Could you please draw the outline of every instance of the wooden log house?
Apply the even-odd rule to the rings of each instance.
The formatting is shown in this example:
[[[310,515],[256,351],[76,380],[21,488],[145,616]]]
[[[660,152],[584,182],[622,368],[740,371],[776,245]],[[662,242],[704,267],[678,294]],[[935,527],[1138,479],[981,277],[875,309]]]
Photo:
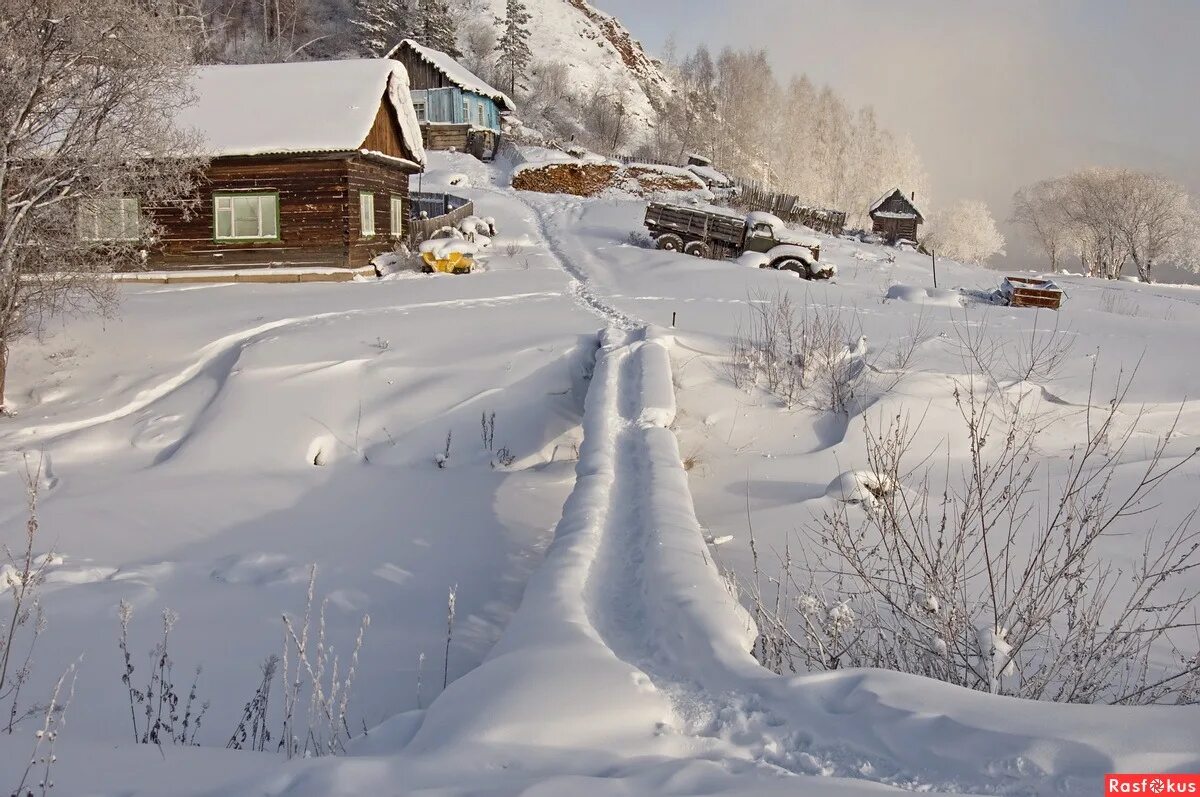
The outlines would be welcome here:
[[[409,175],[422,170],[425,156],[403,66],[386,58],[336,61],[199,67],[191,80],[196,101],[178,112],[177,126],[195,133],[198,153],[210,158],[191,212],[167,207],[138,209],[136,199],[117,200],[135,222],[143,210],[160,225],[161,236],[147,248],[147,268],[364,267],[379,253],[392,250],[407,232],[409,216]],[[127,235],[131,224],[118,216],[117,229]],[[102,227],[113,219],[110,213],[96,223]]]
[[[425,144],[430,149],[467,151],[479,159],[491,159],[499,145],[501,129],[501,114],[516,109],[511,99],[476,76],[447,54],[405,39],[386,55],[403,64],[410,78],[412,99]]]
[[[885,194],[871,206],[868,212],[873,224],[873,232],[884,237],[890,244],[900,240],[917,241],[917,227],[924,222],[923,215],[915,204],[915,197],[908,197],[897,187]]]

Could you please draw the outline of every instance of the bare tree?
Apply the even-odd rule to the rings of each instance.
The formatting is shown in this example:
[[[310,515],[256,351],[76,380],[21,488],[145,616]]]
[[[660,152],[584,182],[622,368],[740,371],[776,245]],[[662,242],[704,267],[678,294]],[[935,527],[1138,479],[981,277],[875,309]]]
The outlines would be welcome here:
[[[1059,272],[1064,256],[1068,253],[1071,243],[1071,236],[1064,210],[1063,181],[1050,179],[1020,189],[1014,195],[1011,221],[1027,229],[1049,259],[1052,272]]]
[[[1142,282],[1152,282],[1154,267],[1165,259],[1173,259],[1177,264],[1196,270],[1200,263],[1195,257],[1196,249],[1194,242],[1200,235],[1200,219],[1186,190],[1180,185],[1160,175],[1123,170],[1117,175],[1123,211],[1116,219],[1117,229],[1122,236]]]
[[[171,125],[176,109],[189,100],[186,84],[187,50],[173,22],[134,0],[32,0],[26,3],[4,3],[0,18],[0,164],[0,408],[9,346],[18,335],[37,330],[47,314],[112,307],[114,292],[105,272],[137,263],[157,233],[147,209],[177,202],[191,193],[198,161],[188,156],[195,148],[187,135]]]

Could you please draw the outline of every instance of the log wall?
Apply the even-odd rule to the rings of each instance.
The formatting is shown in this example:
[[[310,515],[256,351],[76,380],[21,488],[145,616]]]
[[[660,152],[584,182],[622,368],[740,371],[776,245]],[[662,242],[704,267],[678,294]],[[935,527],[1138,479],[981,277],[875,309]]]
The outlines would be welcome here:
[[[408,175],[411,170],[397,163],[355,153],[318,156],[235,157],[213,159],[206,172],[189,215],[176,208],[146,208],[163,230],[160,243],[149,254],[146,264],[149,269],[331,266],[345,268],[363,267],[377,254],[392,248],[390,198],[394,193],[405,198],[403,214],[407,220]],[[219,241],[215,238],[213,193],[225,191],[273,191],[278,193],[279,233],[277,240]],[[368,190],[375,193],[375,237],[361,236],[358,192]]]

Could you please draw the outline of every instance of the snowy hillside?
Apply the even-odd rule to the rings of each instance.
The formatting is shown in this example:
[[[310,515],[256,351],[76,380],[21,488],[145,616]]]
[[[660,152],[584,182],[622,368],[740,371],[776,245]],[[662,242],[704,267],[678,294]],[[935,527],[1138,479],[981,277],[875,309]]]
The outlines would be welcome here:
[[[595,100],[610,104],[621,103],[627,116],[630,133],[628,148],[632,149],[647,138],[657,121],[655,99],[670,92],[671,86],[659,63],[650,57],[619,20],[596,9],[584,0],[525,0],[534,22],[530,26],[529,44],[534,60],[529,85],[536,85],[541,73],[552,65],[561,65],[563,79],[571,99],[582,106]],[[484,13],[502,17],[506,0],[480,0],[486,6]]]
[[[1075,344],[1049,369],[1030,368],[997,388],[1000,403],[1037,406],[1037,490],[1056,490],[1092,417],[1110,406],[1136,426],[1126,447],[1106,439],[1114,494],[1134,485],[1161,438],[1165,474],[1147,515],[1119,517],[1098,552],[1124,573],[1137,568],[1151,524],[1169,531],[1194,508],[1200,414],[1200,372],[1179,367],[1178,353],[1200,345],[1200,293],[1192,289],[1067,277],[1065,309],[1056,315],[990,304],[998,274],[940,259],[936,289],[925,256],[821,235],[821,260],[839,267],[829,282],[644,247],[643,200],[613,189],[594,199],[511,190],[511,164],[434,152],[422,188],[466,195],[499,227],[475,274],[455,277],[399,271],[380,281],[298,285],[124,286],[120,318],[69,320],[14,348],[9,387],[15,417],[0,418],[0,538],[16,551],[26,534],[23,474],[40,462],[37,548],[47,564],[41,600],[47,620],[21,702],[48,694],[59,674],[82,654],[73,699],[54,751],[55,794],[346,797],[365,794],[526,795],[881,795],[913,790],[963,794],[1099,794],[1104,772],[1200,772],[1200,726],[1195,705],[1113,706],[1038,702],[850,662],[773,672],[750,653],[764,622],[753,590],[771,598],[783,562],[818,558],[818,543],[802,533],[830,517],[866,523],[876,501],[934,491],[968,464],[959,403],[971,364],[961,336],[983,335],[1019,367],[1021,347],[1048,334]],[[278,752],[285,688],[277,676],[266,715],[272,737],[261,752],[225,748],[261,680],[260,663],[282,650],[280,613],[302,619],[311,564],[318,564],[312,629],[347,669],[363,614],[370,614],[343,725],[345,755],[287,760]],[[815,374],[845,366],[855,392],[834,410],[820,389],[789,405],[758,380],[742,380],[736,342],[753,313],[786,293],[800,307],[842,318],[850,335],[806,359]],[[145,709],[123,682],[118,603],[128,602],[133,686],[145,687],[168,608],[179,613],[168,640],[176,690],[185,698],[199,664],[198,699],[210,704],[191,746],[136,744]],[[913,467],[886,490],[855,475],[873,468],[867,434],[900,416],[913,419],[915,461],[933,468],[927,485]],[[0,738],[0,778],[18,781],[36,739],[32,722]],[[325,722],[304,688],[299,735]],[[1138,379],[1113,406],[1105,392],[1138,362]],[[1024,679],[1001,662],[993,674],[1012,690]],[[1150,667],[1171,667],[1173,650],[1157,645]],[[571,19],[584,19],[575,5],[542,0]],[[1183,590],[1200,586],[1200,568],[1177,579]],[[836,602],[826,614],[845,624],[856,620]]]

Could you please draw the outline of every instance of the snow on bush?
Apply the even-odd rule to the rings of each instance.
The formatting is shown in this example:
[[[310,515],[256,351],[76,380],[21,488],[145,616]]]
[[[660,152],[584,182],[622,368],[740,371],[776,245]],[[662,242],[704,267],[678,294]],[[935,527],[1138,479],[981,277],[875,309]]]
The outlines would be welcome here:
[[[945,257],[972,264],[981,264],[994,255],[1004,253],[1005,239],[998,229],[986,204],[977,200],[960,200],[947,208],[932,214],[922,239],[923,247]]]
[[[844,472],[831,481],[824,494],[838,501],[850,504],[861,504],[871,507],[878,506],[881,500],[893,492],[896,487],[890,476],[870,471],[856,470]]]

